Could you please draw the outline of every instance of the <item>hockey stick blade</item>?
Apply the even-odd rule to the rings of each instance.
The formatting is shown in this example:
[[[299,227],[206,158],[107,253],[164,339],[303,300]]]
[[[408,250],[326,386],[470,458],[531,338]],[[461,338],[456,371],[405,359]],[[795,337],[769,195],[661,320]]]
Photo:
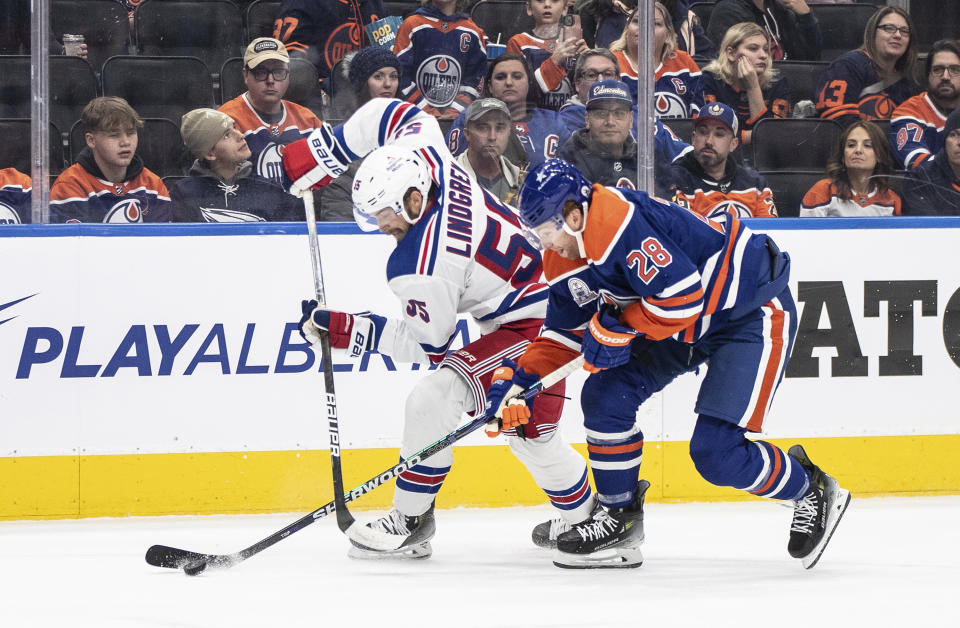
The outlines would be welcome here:
[[[154,545],[147,549],[145,557],[146,562],[151,566],[174,569],[179,569],[192,562],[212,559],[213,555],[202,554],[190,551],[163,545]]]

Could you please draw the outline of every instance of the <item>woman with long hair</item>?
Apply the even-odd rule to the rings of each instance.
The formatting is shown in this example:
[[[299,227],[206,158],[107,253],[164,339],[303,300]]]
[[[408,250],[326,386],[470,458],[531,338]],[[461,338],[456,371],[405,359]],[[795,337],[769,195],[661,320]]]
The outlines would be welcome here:
[[[718,57],[703,69],[703,87],[705,103],[722,102],[733,108],[737,115],[740,129],[741,144],[750,144],[753,126],[762,118],[788,118],[791,110],[791,91],[785,78],[781,78],[773,67],[769,36],[763,28],[752,22],[743,22],[730,27],[720,44]]]
[[[921,91],[913,79],[917,55],[916,33],[910,14],[897,6],[883,6],[871,17],[865,28],[863,43],[860,48],[845,53],[833,61],[825,70],[818,84],[817,110],[820,117],[836,120],[844,126],[861,119],[889,119],[897,106]]]
[[[881,129],[871,121],[862,120],[855,122],[843,131],[827,163],[826,178],[819,181],[807,192],[802,201],[799,216],[804,217],[825,217],[830,216],[853,217],[901,215],[901,197],[889,187],[889,177],[895,167],[887,138]]]

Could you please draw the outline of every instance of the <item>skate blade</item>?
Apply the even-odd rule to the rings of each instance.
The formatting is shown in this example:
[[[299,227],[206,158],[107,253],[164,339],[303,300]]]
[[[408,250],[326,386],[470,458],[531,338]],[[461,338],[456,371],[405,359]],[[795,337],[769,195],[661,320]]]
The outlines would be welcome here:
[[[348,557],[353,559],[364,560],[420,560],[428,558],[432,555],[432,548],[431,543],[427,542],[421,544],[405,547],[395,550],[386,551],[367,548],[353,544],[348,551]]]
[[[801,559],[802,564],[805,569],[811,569],[817,564],[850,502],[851,497],[849,491],[841,488],[836,484],[831,490],[830,507],[823,537],[818,545],[806,556]]]
[[[630,568],[641,567],[643,560],[641,550],[637,547],[619,547],[601,550],[590,554],[574,554],[555,550],[553,561],[555,566],[566,569],[597,569]]]

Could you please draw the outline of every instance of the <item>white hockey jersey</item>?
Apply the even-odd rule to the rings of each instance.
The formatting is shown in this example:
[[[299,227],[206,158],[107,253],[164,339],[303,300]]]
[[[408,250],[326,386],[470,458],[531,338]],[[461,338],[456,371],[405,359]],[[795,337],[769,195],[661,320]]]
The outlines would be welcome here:
[[[456,161],[448,149],[436,119],[412,104],[390,99],[373,99],[333,131],[340,149],[351,160],[359,159],[380,146],[389,144],[407,147],[428,164],[435,185],[433,201],[392,252],[387,265],[388,285],[401,301],[402,318],[388,320],[379,336],[378,351],[402,361],[440,363],[457,333],[458,314],[472,316],[484,334],[513,321],[545,318],[548,288],[542,281],[541,253],[525,239],[516,212],[483,189]]]

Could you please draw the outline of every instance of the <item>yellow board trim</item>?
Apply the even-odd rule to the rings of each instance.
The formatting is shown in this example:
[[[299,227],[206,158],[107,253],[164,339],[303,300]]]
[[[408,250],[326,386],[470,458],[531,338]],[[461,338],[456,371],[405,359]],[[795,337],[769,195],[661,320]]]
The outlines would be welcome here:
[[[0,519],[45,519],[112,516],[310,511],[332,500],[329,458],[327,451],[261,452],[0,458]],[[815,461],[856,495],[905,495],[960,494],[960,435],[801,439],[773,442],[784,449],[799,441]],[[546,498],[506,446],[455,448],[456,462],[438,497],[437,507],[494,507],[543,504]],[[640,474],[652,483],[647,501],[728,501],[756,499],[740,491],[713,486],[702,480],[690,461],[686,442],[647,442]],[[398,461],[397,449],[344,450],[345,485],[349,490]],[[393,488],[381,487],[351,505],[356,510],[389,508]],[[586,445],[574,446],[586,457]]]

